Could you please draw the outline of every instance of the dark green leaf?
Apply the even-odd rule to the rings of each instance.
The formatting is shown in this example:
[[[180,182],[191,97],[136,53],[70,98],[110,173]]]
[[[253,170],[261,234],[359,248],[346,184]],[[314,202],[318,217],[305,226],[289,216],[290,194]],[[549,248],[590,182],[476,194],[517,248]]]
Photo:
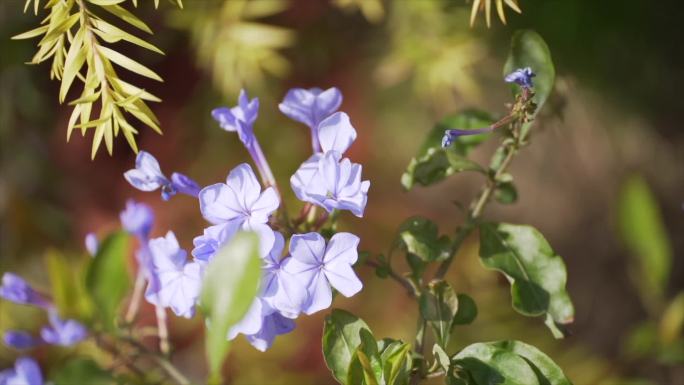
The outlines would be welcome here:
[[[436,342],[446,349],[449,340],[454,318],[458,310],[458,299],[450,285],[446,281],[434,281],[429,284],[429,290],[421,294],[419,301],[419,307],[421,315],[428,323],[434,331]]]
[[[261,259],[259,255],[259,240],[257,234],[250,232],[240,232],[229,243],[221,248],[207,267],[200,297],[201,306],[208,320],[208,329],[206,335],[206,347],[212,381],[220,383],[220,374],[221,366],[229,348],[229,343],[226,339],[227,334],[230,327],[240,321],[245,314],[256,297],[261,273]]]
[[[477,384],[511,384],[530,385],[534,384],[547,385],[572,385],[560,368],[546,355],[533,346],[517,341],[497,341],[499,342],[479,343],[473,344],[465,348],[457,355],[453,357],[454,363],[464,368]]]
[[[116,383],[113,377],[106,371],[98,366],[93,360],[84,358],[75,358],[70,360],[65,364],[59,368],[50,376],[55,385],[72,385],[77,384],[100,385],[110,385]]]
[[[672,263],[672,249],[657,202],[645,180],[638,176],[632,176],[623,185],[619,200],[619,229],[623,241],[635,258],[633,279],[636,285],[641,289],[644,300],[650,303],[662,300],[667,285]]]
[[[502,183],[498,183],[494,194],[495,198],[499,203],[506,204],[511,204],[516,202],[518,198],[518,194],[515,185],[511,182],[506,182]]]
[[[533,79],[534,87],[534,94],[533,101],[537,106],[534,116],[538,113],[547,99],[553,88],[555,77],[555,70],[549,49],[542,37],[537,32],[530,30],[519,30],[513,35],[509,55],[504,66],[504,76],[519,68],[530,67],[536,75]],[[529,130],[531,123],[526,123],[523,127],[523,137]],[[516,92],[519,92],[519,86],[513,85]]]
[[[408,253],[416,256],[426,262],[440,261],[448,258],[450,254],[450,242],[447,236],[439,237],[437,225],[428,219],[416,216],[408,219],[400,226],[397,241],[400,245],[404,247]]]
[[[110,329],[114,327],[117,316],[117,312],[130,287],[130,279],[127,267],[127,257],[129,249],[129,236],[123,232],[117,232],[110,235],[101,243],[96,255],[92,260],[86,276],[86,287],[92,297],[97,310],[96,314],[100,319],[105,328]]]
[[[365,322],[349,312],[339,309],[333,309],[332,313],[325,319],[322,342],[322,346],[324,357],[326,364],[331,371],[335,379],[342,384],[347,384],[347,380],[349,368],[356,351],[361,343],[360,330],[371,331]]]
[[[401,179],[401,183],[405,189],[410,190],[416,182],[424,187],[438,182],[453,174],[463,171],[474,171],[483,172],[482,166],[465,158],[472,148],[488,138],[489,134],[483,134],[461,137],[447,149],[442,148],[441,141],[446,129],[475,129],[489,126],[493,121],[488,114],[477,111],[468,110],[448,116],[441,121],[431,130],[419,151],[417,156],[412,159]]]
[[[478,311],[476,304],[473,299],[469,296],[465,294],[457,294],[458,306],[458,310],[453,320],[453,325],[464,325],[469,324],[473,322],[477,316]]]
[[[539,232],[531,226],[504,224],[485,223],[480,226],[480,257],[483,264],[487,267],[504,273],[511,283],[511,291],[514,309],[527,316],[540,316],[548,313],[556,323],[565,324],[572,322],[574,317],[574,310],[568,294],[565,289],[566,279],[566,270],[562,258],[554,253],[549,244]]]

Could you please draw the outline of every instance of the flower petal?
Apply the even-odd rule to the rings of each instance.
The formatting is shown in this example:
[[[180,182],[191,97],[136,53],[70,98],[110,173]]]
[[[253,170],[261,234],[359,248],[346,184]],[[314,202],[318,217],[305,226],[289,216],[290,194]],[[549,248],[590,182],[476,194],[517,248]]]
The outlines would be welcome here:
[[[356,138],[356,131],[351,124],[349,117],[345,112],[336,112],[319,123],[318,128],[318,138],[323,152],[336,151],[342,154],[349,148]]]

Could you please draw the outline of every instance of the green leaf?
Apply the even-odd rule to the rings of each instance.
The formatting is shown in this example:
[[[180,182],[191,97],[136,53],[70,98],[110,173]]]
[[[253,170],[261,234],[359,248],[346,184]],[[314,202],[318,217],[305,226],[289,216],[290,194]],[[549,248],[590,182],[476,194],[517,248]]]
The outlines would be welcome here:
[[[378,344],[370,331],[363,328],[359,330],[360,343],[349,366],[349,373],[346,384],[357,384],[360,377],[363,378],[362,383],[366,385],[378,385],[383,383],[383,365],[378,350]]]
[[[331,314],[325,318],[322,341],[322,347],[325,360],[327,366],[331,371],[335,379],[342,384],[347,384],[347,380],[349,368],[356,351],[361,343],[360,331],[363,330],[370,332],[368,325],[362,320],[349,312],[339,309],[333,309]]]
[[[566,281],[566,269],[562,258],[554,253],[549,244],[539,232],[531,226],[507,224],[484,223],[480,225],[480,255],[481,261],[486,267],[503,272],[511,283],[511,292],[514,309],[527,316],[540,316],[548,313],[555,323],[563,324],[572,323],[574,316],[574,309],[565,287]]]
[[[86,265],[77,261],[67,259],[63,254],[56,250],[49,250],[45,256],[47,271],[51,286],[51,293],[55,304],[61,316],[65,318],[88,319],[92,316],[92,305],[90,296],[85,286],[83,271]]]
[[[450,371],[451,365],[451,361],[446,351],[438,344],[434,344],[432,352],[436,362],[444,371],[447,375]]]
[[[402,385],[408,383],[412,363],[411,354],[411,345],[400,341],[393,341],[388,344],[386,348],[381,351],[381,358],[383,365],[383,377],[386,385]]]
[[[494,194],[495,199],[500,203],[505,204],[511,204],[516,202],[518,198],[518,194],[515,185],[511,182],[505,182],[501,183],[498,183]]]
[[[55,385],[72,385],[77,384],[100,385],[111,385],[116,383],[113,377],[106,371],[98,366],[93,360],[85,358],[72,358],[65,364],[57,369],[50,377]]]
[[[537,106],[534,116],[539,112],[552,91],[555,79],[555,69],[552,60],[549,48],[543,39],[537,32],[530,30],[520,30],[515,32],[512,38],[510,51],[503,70],[504,76],[519,68],[530,67],[536,75],[533,79],[534,89],[534,94],[533,101]],[[523,127],[523,137],[529,130],[531,123],[526,123]],[[516,93],[520,91],[520,87],[516,85],[512,85]]]
[[[450,239],[446,236],[439,236],[437,225],[428,219],[417,216],[408,219],[400,226],[396,243],[407,250],[407,252],[414,255],[425,262],[439,261],[447,259],[450,254]]]
[[[442,148],[441,143],[445,130],[450,129],[475,129],[490,126],[493,121],[488,114],[473,110],[468,110],[448,116],[441,121],[429,132],[416,157],[411,160],[401,179],[402,186],[408,191],[417,183],[423,186],[428,186],[441,181],[449,176],[459,172],[468,171],[485,172],[481,165],[464,158],[472,149],[488,138],[492,134],[488,133],[461,137],[447,149]]]
[[[229,243],[221,248],[207,267],[200,297],[200,303],[208,321],[206,336],[206,348],[211,376],[210,382],[221,383],[221,367],[229,348],[227,334],[230,327],[240,321],[246,313],[257,295],[261,271],[261,260],[259,256],[259,240],[257,234],[250,232],[240,232]]]
[[[130,71],[140,75],[146,77],[162,82],[164,80],[160,77],[153,71],[147,67],[126,56],[121,54],[118,52],[106,47],[102,46],[98,46],[97,48],[99,52],[105,56],[114,63]]]
[[[49,25],[44,25],[29,31],[16,35],[11,37],[12,40],[17,40],[33,38],[43,34],[48,30]]]
[[[639,176],[635,175],[627,179],[622,187],[618,202],[618,219],[620,234],[624,243],[635,258],[633,265],[633,282],[641,289],[644,300],[647,304],[662,301],[667,285],[672,263],[672,248],[657,201],[645,180]]]
[[[477,343],[468,346],[451,359],[478,384],[531,385],[535,384],[544,385],[572,385],[560,368],[546,355],[533,346],[517,341],[497,341],[499,342]]]
[[[129,248],[129,236],[124,232],[115,232],[106,237],[98,249],[96,256],[92,259],[86,275],[86,287],[93,299],[94,304],[97,310],[96,314],[100,319],[104,328],[110,330],[114,328],[118,310],[129,289],[130,279],[127,267],[127,259]]]
[[[448,344],[453,324],[453,320],[458,310],[458,298],[450,285],[444,281],[434,281],[429,284],[428,291],[422,293],[419,299],[419,309],[422,317],[431,327],[435,336],[436,342],[446,349]]]
[[[469,296],[461,293],[457,295],[458,306],[458,310],[456,314],[453,319],[453,325],[464,325],[472,323],[476,318],[478,313],[477,306],[473,299]]]
[[[63,74],[59,92],[59,99],[60,103],[63,103],[74,79],[76,78],[86,60],[86,55],[87,51],[83,45],[83,37],[85,33],[83,29],[80,29],[75,35],[65,59],[64,68],[64,72]]]

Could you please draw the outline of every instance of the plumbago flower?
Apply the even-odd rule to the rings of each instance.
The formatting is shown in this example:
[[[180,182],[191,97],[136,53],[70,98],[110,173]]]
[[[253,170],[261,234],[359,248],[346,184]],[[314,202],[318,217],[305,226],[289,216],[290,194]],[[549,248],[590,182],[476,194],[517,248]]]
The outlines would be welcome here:
[[[180,247],[172,231],[164,237],[148,240],[153,218],[151,210],[144,205],[130,201],[121,215],[122,226],[141,241],[138,259],[142,268],[148,270],[148,285],[145,296],[149,302],[161,307],[170,307],[176,315],[191,318],[194,314],[205,269],[209,269],[216,252],[240,231],[255,231],[259,236],[263,278],[259,294],[242,320],[231,328],[226,337],[232,339],[242,333],[256,349],[263,351],[271,346],[276,336],[292,331],[295,326],[294,320],[302,313],[310,314],[329,307],[332,301],[332,287],[348,297],[356,294],[363,286],[351,267],[357,260],[358,237],[348,233],[335,234],[326,246],[326,240],[317,233],[292,235],[288,254],[284,256],[285,236],[270,226],[274,224],[291,234],[298,225],[281,222],[272,216],[281,205],[276,183],[253,130],[258,114],[259,102],[257,98],[249,99],[244,89],[240,94],[237,106],[217,108],[211,114],[223,130],[236,133],[252,158],[261,177],[263,188],[250,165],[242,163],[230,171],[224,183],[216,183],[189,194],[197,197],[201,214],[211,225],[193,240],[192,260],[188,260],[186,252]],[[290,91],[279,107],[284,114],[311,127],[314,152],[291,179],[293,188],[301,200],[319,205],[329,212],[336,210],[348,210],[360,217],[365,209],[370,182],[361,180],[361,166],[342,156],[356,139],[356,132],[347,114],[337,111],[343,98],[338,89],[332,88],[325,91],[296,89]],[[147,191],[161,188],[164,200],[182,190],[173,179],[167,179],[161,171],[158,162],[149,154],[141,152],[136,162],[136,168],[127,172],[125,177],[136,188]],[[194,182],[185,185],[198,186]]]
[[[321,148],[318,138],[318,127],[321,122],[339,109],[343,99],[341,92],[337,88],[333,87],[324,91],[319,88],[304,89],[300,88],[294,88],[288,91],[283,101],[278,106],[281,112],[290,118],[306,125],[310,128],[311,132],[312,146],[314,153],[320,152]]]
[[[44,296],[38,293],[22,278],[12,273],[5,273],[2,278],[2,286],[0,286],[0,297],[15,303],[20,304],[37,306],[48,310],[53,305]]]
[[[44,385],[42,374],[38,365],[32,358],[26,357],[20,357],[15,362],[14,368],[6,369],[0,372],[0,385]]]
[[[15,349],[27,349],[32,348],[42,343],[42,341],[38,338],[36,338],[29,333],[24,331],[16,330],[11,330],[6,332],[3,336],[3,341],[5,345],[11,347]]]
[[[334,235],[326,246],[325,240],[319,233],[310,233],[293,236],[290,242],[290,251],[291,257],[284,266],[285,271],[296,277],[301,282],[306,283],[309,299],[303,309],[304,313],[311,314],[331,306],[332,300],[332,287],[348,298],[362,290],[362,284],[351,267],[358,259],[357,247],[360,239],[353,234],[341,232]]]
[[[204,218],[214,225],[223,227],[208,230],[202,237],[195,239],[195,254],[203,254],[203,259],[208,260],[207,250],[216,250],[216,246],[226,242],[236,226],[242,229],[255,231],[260,235],[261,255],[266,255],[272,247],[275,239],[273,231],[267,224],[270,215],[279,207],[280,201],[274,187],[269,187],[262,191],[261,187],[254,173],[249,165],[245,163],[233,169],[229,174],[225,183],[219,183],[205,187],[199,194],[200,210]]]
[[[153,274],[158,280],[158,287],[148,286],[146,297],[157,305],[165,307],[170,307],[175,314],[182,317],[190,318],[194,316],[196,302],[201,289],[202,273],[201,265],[195,261],[187,261],[187,254],[185,250],[181,249],[173,232],[169,231],[165,237],[156,238],[149,241],[149,250],[152,262]]]
[[[200,189],[199,185],[193,180],[185,175],[174,172],[169,180],[162,172],[159,163],[150,153],[144,151],[140,151],[136,158],[135,168],[124,173],[125,179],[134,187],[142,191],[154,191],[161,188],[162,199],[166,201],[178,193],[196,197]]]
[[[290,182],[293,190],[298,198],[303,201],[315,204],[330,212],[335,209],[342,210],[348,210],[358,217],[362,217],[365,209],[370,182],[361,180],[362,165],[351,162],[348,158],[342,158],[342,154],[349,148],[356,138],[356,131],[350,122],[348,115],[342,112],[337,112],[327,118],[320,123],[317,130],[318,140],[324,153],[316,153],[303,163],[291,178]]]
[[[80,342],[86,338],[88,333],[86,327],[80,323],[74,320],[62,320],[54,310],[49,313],[49,318],[50,326],[46,326],[41,329],[41,336],[42,340],[49,344],[55,345],[66,346],[64,347],[72,346]]]

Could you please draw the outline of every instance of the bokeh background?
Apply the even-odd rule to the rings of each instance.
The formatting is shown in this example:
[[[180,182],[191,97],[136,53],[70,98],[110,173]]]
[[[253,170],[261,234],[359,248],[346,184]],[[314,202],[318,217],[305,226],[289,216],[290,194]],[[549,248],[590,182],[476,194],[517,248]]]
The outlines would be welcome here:
[[[159,11],[144,3],[137,12],[156,32],[149,40],[166,52],[164,57],[123,45],[121,50],[156,70],[166,81],[158,84],[126,73],[164,100],[152,106],[162,122],[163,136],[142,128],[138,146],[156,155],[164,170],[186,172],[204,185],[221,181],[232,167],[248,159],[236,136],[218,130],[209,113],[214,106],[233,105],[241,85],[262,102],[255,130],[292,210],[300,206],[287,188],[289,177],[309,154],[308,130],[284,117],[276,107],[289,87],[340,87],[345,98],[341,109],[349,114],[360,136],[349,156],[364,165],[364,176],[372,181],[365,218],[343,215],[341,227],[362,236],[362,250],[385,252],[399,224],[410,215],[424,215],[440,224],[441,233],[452,233],[463,217],[452,201],[468,202],[482,183],[477,175],[459,175],[433,187],[404,192],[398,180],[430,128],[447,114],[474,107],[501,115],[511,94],[500,73],[512,33],[519,28],[534,28],[548,42],[557,70],[557,85],[535,128],[532,146],[523,150],[512,166],[519,194],[517,203],[507,206],[491,204],[484,215],[493,220],[532,224],[542,232],[568,265],[568,287],[577,309],[571,337],[556,342],[539,319],[527,319],[510,310],[508,284],[495,273],[482,269],[477,258],[477,236],[468,240],[447,278],[457,289],[474,297],[480,309],[477,321],[454,332],[454,346],[496,339],[519,339],[540,347],[560,364],[575,384],[684,384],[684,297],[684,133],[682,126],[684,71],[680,2],[672,1],[519,0],[523,15],[507,12],[507,26],[494,18],[488,29],[481,14],[472,29],[469,25],[470,4],[457,0],[294,0],[286,1],[254,0],[267,11],[246,13],[241,1],[186,0],[182,11],[162,2]],[[12,41],[9,37],[37,26],[39,18],[22,12],[23,0],[0,1],[0,271],[17,271],[45,290],[48,286],[44,255],[54,250],[77,257],[84,256],[83,236],[92,230],[101,235],[118,226],[118,213],[130,197],[151,204],[158,214],[153,236],[173,229],[187,249],[205,225],[195,201],[184,196],[162,203],[157,194],[145,194],[131,188],[122,177],[136,157],[121,138],[117,140],[113,157],[102,151],[90,161],[91,134],[64,140],[70,109],[57,103],[58,83],[49,80],[48,65],[26,66],[35,48],[33,41]],[[333,384],[319,349],[324,311],[314,316],[300,318],[295,332],[278,338],[272,350],[261,354],[241,339],[231,351],[228,373],[232,384]],[[352,299],[337,298],[334,305],[350,310],[367,321],[376,335],[412,340],[417,308],[396,283],[376,277],[369,267],[358,267],[365,289]],[[172,318],[173,361],[198,382],[204,371],[201,321]],[[4,302],[0,303],[0,331],[18,326],[37,329],[44,322],[36,313]],[[660,296],[648,295],[640,285],[651,267],[661,262],[667,266]],[[41,362],[48,372],[62,353],[39,351]],[[476,149],[473,158],[486,161],[496,145],[495,141]],[[16,353],[1,347],[0,367],[9,367]],[[639,227],[650,212],[663,225]],[[645,234],[645,248],[634,247],[630,239]],[[650,192],[645,198],[626,199],[633,190]]]

